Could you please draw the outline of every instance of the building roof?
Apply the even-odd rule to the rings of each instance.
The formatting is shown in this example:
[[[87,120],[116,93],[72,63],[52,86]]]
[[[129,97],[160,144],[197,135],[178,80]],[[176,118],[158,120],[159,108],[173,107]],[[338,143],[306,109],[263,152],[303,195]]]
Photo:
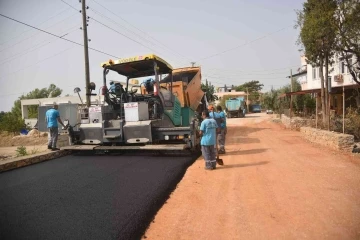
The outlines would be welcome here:
[[[305,70],[303,71],[292,75],[292,77],[296,77],[300,76],[305,75],[307,74],[307,70]],[[291,78],[291,76],[287,76],[286,78]]]

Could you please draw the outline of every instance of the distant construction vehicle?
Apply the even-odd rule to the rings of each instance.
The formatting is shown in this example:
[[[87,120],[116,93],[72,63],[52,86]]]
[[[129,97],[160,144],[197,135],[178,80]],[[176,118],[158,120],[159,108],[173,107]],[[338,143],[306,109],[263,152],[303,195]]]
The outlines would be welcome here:
[[[232,118],[236,117],[241,118],[245,117],[246,109],[246,103],[243,97],[237,97],[235,98],[230,98],[227,100],[225,102],[227,116],[228,118]]]

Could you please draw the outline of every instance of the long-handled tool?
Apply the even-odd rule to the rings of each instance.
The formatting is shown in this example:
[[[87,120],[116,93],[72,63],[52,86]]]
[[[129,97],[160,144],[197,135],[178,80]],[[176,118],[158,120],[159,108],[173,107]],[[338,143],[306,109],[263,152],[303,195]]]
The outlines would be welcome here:
[[[218,143],[218,135],[216,132],[216,149],[217,155],[216,160],[217,164],[222,165],[224,165],[223,160],[219,158],[219,154]]]

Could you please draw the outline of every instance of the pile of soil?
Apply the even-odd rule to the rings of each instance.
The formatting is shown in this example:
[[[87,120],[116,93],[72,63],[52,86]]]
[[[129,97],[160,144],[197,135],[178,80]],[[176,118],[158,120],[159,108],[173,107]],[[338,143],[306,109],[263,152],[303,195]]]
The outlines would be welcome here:
[[[21,146],[25,146],[42,145],[47,144],[48,139],[47,137],[47,133],[43,133],[38,131],[34,129],[29,132],[28,135],[18,135],[14,136],[13,134],[9,134],[5,133],[0,134],[0,147]]]

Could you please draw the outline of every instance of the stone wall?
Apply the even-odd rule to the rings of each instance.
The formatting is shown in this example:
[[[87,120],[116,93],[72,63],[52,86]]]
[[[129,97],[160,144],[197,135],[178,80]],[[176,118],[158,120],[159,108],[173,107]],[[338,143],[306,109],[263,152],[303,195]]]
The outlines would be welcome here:
[[[283,113],[281,116],[281,121],[284,125],[285,127],[289,129],[294,130],[300,131],[300,128],[303,127],[308,126],[312,124],[312,120],[313,122],[316,120],[310,119],[305,119],[298,117],[292,117],[291,119],[285,115]]]
[[[300,131],[303,137],[311,142],[326,146],[336,150],[341,150],[349,152],[351,152],[354,145],[354,136],[352,135],[339,133],[335,132],[331,132],[326,130],[322,130],[314,128],[308,127],[302,127],[301,126]]]
[[[22,167],[53,159],[61,157],[67,155],[71,153],[71,151],[61,150],[59,151],[53,151],[42,153],[35,154],[33,155],[20,157],[13,159],[4,160],[0,162],[0,172],[7,171],[13,169]]]

